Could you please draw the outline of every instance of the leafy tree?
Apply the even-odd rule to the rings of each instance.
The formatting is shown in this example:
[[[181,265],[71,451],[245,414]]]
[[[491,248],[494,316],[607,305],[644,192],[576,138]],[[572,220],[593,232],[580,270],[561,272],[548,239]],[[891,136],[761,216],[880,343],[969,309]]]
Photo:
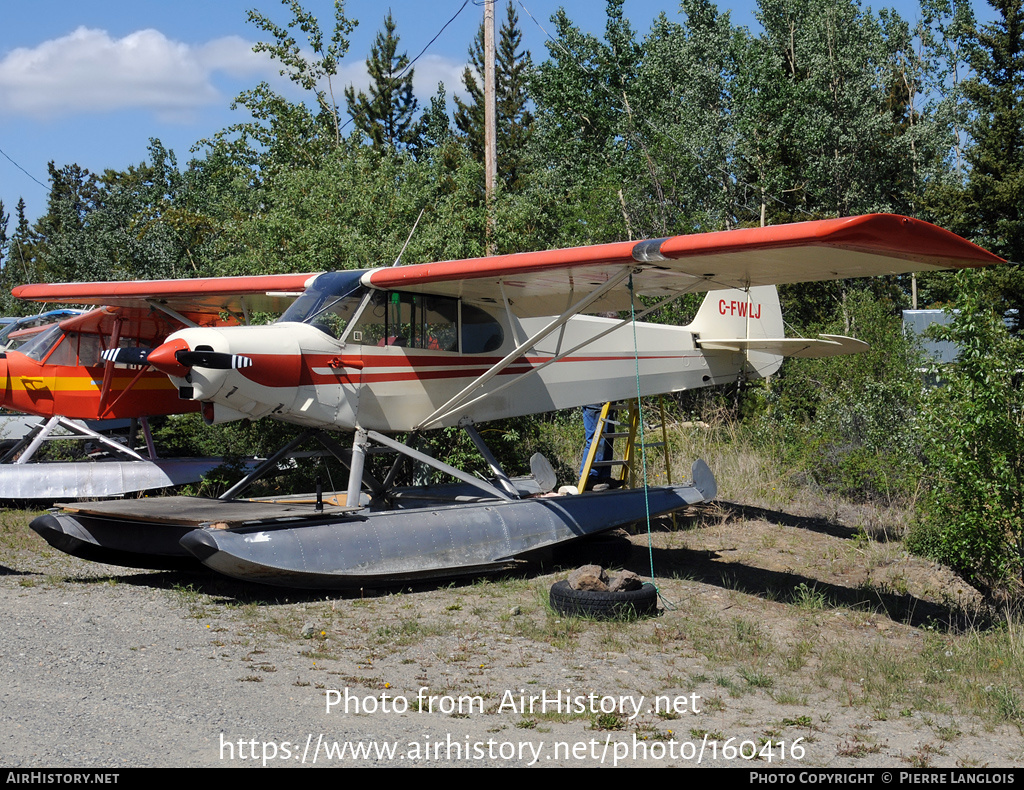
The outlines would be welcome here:
[[[514,3],[508,2],[505,20],[501,26],[495,52],[496,110],[497,135],[496,140],[498,174],[506,188],[517,189],[522,187],[525,165],[523,157],[531,133],[533,115],[529,108],[527,81],[532,65],[530,52],[521,50],[522,36]],[[463,82],[470,99],[468,103],[455,96],[454,124],[466,137],[470,150],[478,161],[483,162],[485,133],[483,76],[484,70],[484,30],[482,24],[469,51],[471,67],[467,66],[463,73]]]
[[[150,141],[148,160],[120,171],[109,169],[99,176],[72,164],[60,169],[50,163],[51,188],[47,211],[31,232],[30,244],[26,229],[18,229],[12,242],[26,275],[36,280],[83,280],[150,279],[206,274],[208,261],[216,255],[212,245],[219,233],[218,219],[206,213],[209,209],[201,196],[216,191],[203,183],[207,171],[190,167],[183,172],[179,169],[175,155],[155,139]]]
[[[929,391],[921,420],[929,490],[921,508],[920,521],[910,536],[909,546],[953,566],[969,580],[992,589],[1009,584],[1019,586],[1024,580],[1024,458],[1020,451],[1024,438],[1024,391],[1019,380],[1023,341],[1008,334],[1003,318],[988,298],[984,273],[962,272],[956,275],[960,296],[956,313],[950,326],[935,329],[936,337],[957,343],[959,351],[956,363],[940,371],[944,384]]]
[[[197,145],[216,152],[216,156],[240,172],[247,170],[252,188],[257,188],[265,180],[298,167],[314,166],[338,145],[333,130],[327,135],[322,115],[313,114],[305,104],[293,102],[273,91],[267,83],[261,83],[253,89],[241,93],[232,104],[232,110],[243,106],[251,115],[254,120],[232,125]]]
[[[343,0],[334,0],[335,19],[330,42],[326,43],[319,23],[315,16],[305,10],[297,0],[282,0],[292,13],[292,19],[284,29],[256,10],[248,11],[248,20],[274,37],[274,43],[260,42],[254,48],[254,52],[265,52],[282,63],[281,73],[315,96],[321,115],[330,119],[336,143],[340,143],[341,138],[338,108],[334,96],[333,79],[337,74],[338,65],[348,51],[349,43],[347,37],[357,24],[345,17]],[[308,44],[313,54],[312,59],[304,53],[290,31],[296,27],[306,34]],[[326,81],[326,89],[321,86]]]
[[[452,139],[453,135],[447,109],[447,96],[443,82],[438,84],[438,91],[431,99],[429,104],[417,123],[417,129],[412,149],[418,158],[424,156],[427,152],[444,145]]]
[[[709,0],[684,0],[680,6],[685,23],[671,23],[663,13],[656,19],[642,46],[644,57],[631,90],[629,122],[633,140],[640,141],[629,153],[630,169],[637,174],[623,195],[633,224],[645,226],[642,234],[728,229],[752,219],[740,206],[746,200],[737,190],[734,165],[737,140],[733,122],[737,53],[744,50],[747,33],[732,26],[728,12],[721,14]],[[657,218],[644,222],[643,217]]]
[[[266,53],[282,64],[281,73],[313,96],[312,108],[302,101],[294,102],[277,93],[265,81],[242,93],[232,102],[232,109],[243,108],[252,116],[251,120],[232,125],[197,143],[196,148],[204,148],[220,173],[218,178],[223,184],[226,179],[238,186],[248,180],[248,197],[242,192],[232,190],[240,201],[239,211],[245,212],[264,180],[297,167],[314,166],[331,150],[340,144],[342,126],[334,94],[334,81],[340,61],[348,51],[348,36],[357,24],[345,17],[343,1],[334,2],[334,24],[330,41],[326,43],[320,23],[295,0],[280,0],[291,12],[291,20],[284,28],[257,11],[248,12],[248,20],[273,37],[273,42],[259,42],[253,50]],[[306,34],[308,48],[301,47],[291,32],[296,28]],[[210,166],[195,169],[211,173]]]
[[[915,31],[920,43],[920,86],[926,101],[923,114],[931,120],[937,133],[944,138],[943,150],[937,162],[924,162],[926,183],[960,183],[966,171],[962,141],[968,122],[969,108],[964,96],[964,77],[969,69],[967,58],[972,42],[976,22],[972,7],[968,0],[920,0],[921,17]]]
[[[418,104],[413,94],[412,85],[414,69],[409,68],[409,59],[405,53],[397,54],[399,38],[395,33],[396,26],[390,11],[384,21],[384,30],[378,33],[366,63],[370,79],[369,96],[361,91],[357,94],[353,85],[346,88],[345,94],[349,112],[358,128],[369,137],[375,147],[389,146],[394,148],[414,144],[415,118]]]
[[[74,163],[58,169],[52,161],[48,165],[50,184],[47,213],[40,218],[34,230],[36,238],[33,251],[35,260],[35,276],[48,281],[106,279],[116,278],[119,273],[106,258],[101,240],[92,232],[91,217],[100,200],[100,186],[99,177]]]
[[[445,147],[445,155],[416,158],[390,148],[376,149],[351,138],[316,168],[302,168],[280,175],[262,188],[262,206],[250,216],[238,218],[229,230],[229,243],[234,252],[224,260],[224,273],[319,271],[389,265],[394,261],[424,206],[426,211],[403,257],[403,263],[478,256],[483,254],[483,207],[478,187],[480,170],[463,146]]]
[[[190,167],[182,172],[173,151],[168,151],[158,139],[151,139],[149,147],[149,160],[121,171],[106,170],[100,179],[99,204],[91,217],[91,224],[104,240],[107,258],[118,268],[137,278],[170,278],[205,274],[208,245],[217,232],[213,219],[197,209],[195,193],[201,188],[198,173]]]
[[[607,0],[606,9],[607,19],[605,40],[601,41],[575,27],[561,8],[554,16],[556,40],[547,44],[550,57],[533,72],[528,91],[537,103],[537,145],[561,161],[577,161],[581,168],[605,166],[616,141],[624,112],[623,90],[635,77],[641,53],[630,25],[623,15],[623,0]]]
[[[626,135],[626,87],[634,81],[642,54],[630,24],[623,14],[623,0],[607,0],[605,40],[581,32],[561,9],[554,15],[555,39],[547,44],[550,58],[532,71],[528,92],[537,105],[530,149],[531,165],[540,182],[534,186],[534,201],[547,204],[547,240],[543,246],[566,246],[627,238],[630,230],[617,193],[635,171],[627,166],[622,157]]]
[[[742,96],[736,100],[740,137],[754,144],[743,152],[745,162],[764,163],[745,180],[764,186],[766,195],[773,195],[790,209],[774,201],[766,207],[770,222],[799,220],[824,215],[843,216],[871,211],[901,211],[908,206],[901,186],[910,182],[909,141],[893,127],[894,50],[909,43],[894,27],[885,28],[873,13],[861,10],[856,0],[760,0],[758,18],[765,28],[743,66]]]

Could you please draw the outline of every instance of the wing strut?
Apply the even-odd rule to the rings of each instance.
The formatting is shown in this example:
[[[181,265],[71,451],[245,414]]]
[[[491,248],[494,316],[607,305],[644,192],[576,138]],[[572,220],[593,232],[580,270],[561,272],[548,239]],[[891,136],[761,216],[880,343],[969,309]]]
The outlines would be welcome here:
[[[98,410],[101,416],[106,413],[105,405],[110,393],[110,385],[112,380],[114,369],[114,364],[112,360],[105,363]],[[123,321],[122,317],[119,313],[114,320],[111,336],[111,342],[110,347],[117,350],[120,340],[120,333]]]
[[[146,302],[153,308],[169,316],[187,327],[198,327],[197,323],[166,305],[154,299],[147,299]]]
[[[477,378],[461,391],[415,426],[414,430],[421,430],[442,418],[460,405],[477,389],[482,386],[519,358],[525,352],[541,340],[562,326],[569,320],[606,293],[629,277],[634,267],[630,265],[625,267],[617,274],[609,278],[605,283],[562,313],[545,327],[520,344],[505,357]]]
[[[520,374],[494,389],[475,397],[471,400],[461,404],[462,408],[468,409],[484,398],[489,397],[517,384],[526,378],[539,372],[549,365],[555,363],[604,337],[608,334],[617,330],[629,322],[639,320],[664,306],[689,293],[689,289],[670,295],[632,317],[622,319],[605,330],[567,350],[559,353],[547,361]],[[449,414],[451,410],[431,416],[432,421],[442,419]]]

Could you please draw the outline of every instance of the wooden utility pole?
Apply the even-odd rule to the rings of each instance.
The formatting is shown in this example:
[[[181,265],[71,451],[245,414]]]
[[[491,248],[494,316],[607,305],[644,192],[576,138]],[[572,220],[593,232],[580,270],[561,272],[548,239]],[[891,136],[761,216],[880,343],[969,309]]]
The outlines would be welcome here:
[[[488,255],[494,254],[493,223],[491,208],[496,179],[496,72],[495,67],[494,0],[484,0],[484,58],[485,62],[484,87],[485,131],[485,191],[487,210],[486,251]]]

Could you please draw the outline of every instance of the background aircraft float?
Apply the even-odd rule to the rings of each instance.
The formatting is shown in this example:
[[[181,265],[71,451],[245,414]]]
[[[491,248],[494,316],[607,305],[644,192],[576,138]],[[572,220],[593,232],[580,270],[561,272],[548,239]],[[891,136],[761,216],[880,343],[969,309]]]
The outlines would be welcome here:
[[[158,346],[171,333],[184,327],[237,325],[249,308],[282,311],[293,297],[267,297],[263,284],[258,294],[208,294],[179,312],[155,300],[136,305],[106,306],[88,311],[57,311],[11,323],[5,350],[0,355],[3,409],[42,418],[8,441],[0,460],[0,499],[43,499],[108,496],[195,481],[221,461],[217,459],[157,459],[146,417],[198,411],[200,404],[179,398],[177,389],[164,374],[149,368],[133,369],[103,358],[104,352]],[[48,461],[44,467],[30,464],[45,440],[79,438],[101,445],[113,458],[101,464]],[[139,419],[146,446],[144,455],[100,431]],[[300,287],[307,277],[292,275],[274,279],[284,287]]]
[[[944,230],[903,216],[868,216],[456,261],[323,274],[307,279],[305,291],[275,323],[264,326],[194,327],[171,333],[160,346],[108,354],[119,363],[147,365],[169,376],[183,398],[200,403],[207,422],[267,416],[311,427],[355,431],[351,450],[338,455],[351,467],[344,510],[279,519],[265,506],[233,500],[236,489],[203,506],[169,500],[147,506],[43,517],[32,525],[56,546],[83,555],[143,565],[145,553],[173,556],[181,545],[211,568],[239,578],[294,586],[331,587],[494,568],[532,551],[682,506],[715,498],[715,480],[703,462],[695,462],[691,485],[634,491],[543,497],[533,495],[555,487],[549,466],[536,460],[534,477],[544,485],[509,480],[474,428],[475,422],[709,386],[774,373],[784,357],[855,353],[867,346],[846,337],[785,338],[775,284],[990,265],[1001,259]],[[203,284],[175,282],[22,286],[14,295],[39,301],[132,303],[140,299],[202,299]],[[466,429],[491,467],[494,481],[478,480],[414,449],[421,431],[456,425]],[[403,455],[448,473],[461,482],[454,494],[475,490],[476,498],[442,506],[393,485]],[[638,319],[685,293],[709,292],[692,323],[684,328],[647,324]],[[401,454],[383,480],[372,477],[363,466],[366,452],[383,448]],[[621,319],[600,318],[585,313],[619,311]],[[387,432],[409,432],[406,444],[390,438]],[[240,278],[235,284],[249,289],[258,278]]]

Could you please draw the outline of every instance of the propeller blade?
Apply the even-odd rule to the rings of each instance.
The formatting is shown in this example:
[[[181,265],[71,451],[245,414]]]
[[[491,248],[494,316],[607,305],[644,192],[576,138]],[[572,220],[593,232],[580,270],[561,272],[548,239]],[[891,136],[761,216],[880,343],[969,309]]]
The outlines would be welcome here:
[[[183,350],[175,352],[175,360],[186,368],[197,367],[220,370],[238,369],[252,366],[253,360],[249,357],[222,352],[199,350],[192,351]]]
[[[104,361],[136,366],[143,366],[148,364],[147,359],[150,353],[151,349],[145,348],[113,348],[105,350],[101,353],[101,357]]]

